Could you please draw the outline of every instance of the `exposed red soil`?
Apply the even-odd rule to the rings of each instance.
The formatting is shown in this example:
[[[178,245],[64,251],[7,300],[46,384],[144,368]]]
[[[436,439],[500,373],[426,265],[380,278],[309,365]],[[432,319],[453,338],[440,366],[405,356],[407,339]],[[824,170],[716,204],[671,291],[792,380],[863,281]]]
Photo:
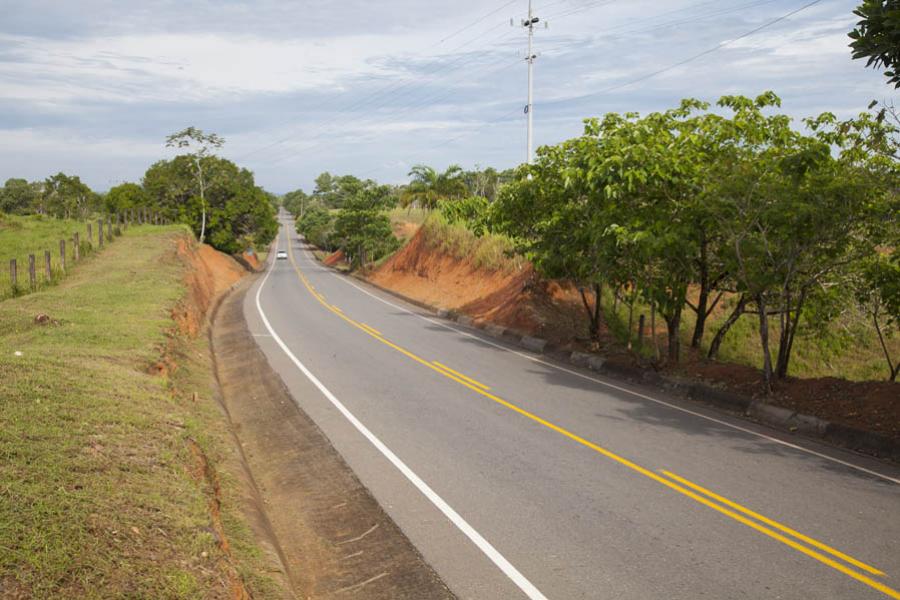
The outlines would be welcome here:
[[[334,266],[344,261],[345,257],[343,250],[338,250],[324,259],[323,263],[328,266]]]
[[[468,262],[429,248],[422,232],[417,232],[408,244],[367,277],[373,282],[430,305],[467,314],[477,322],[497,324],[524,334],[545,337],[559,343],[586,335],[576,302],[577,292],[572,286],[539,278],[529,264],[514,272],[479,270]]]
[[[400,251],[367,276],[373,283],[434,307],[452,310],[468,315],[478,324],[496,324],[523,334],[541,337],[560,347],[587,350],[587,320],[578,290],[571,283],[544,280],[528,265],[513,273],[477,269],[469,261],[461,260],[430,247],[420,231]],[[767,401],[800,412],[900,439],[900,383],[882,382],[854,382],[831,377],[815,379],[790,378],[778,383]],[[709,361],[685,348],[682,364],[669,370],[673,374],[722,386],[747,395],[758,396],[763,388],[760,370],[747,366]],[[609,332],[601,331],[599,347],[609,362],[638,366],[643,361],[620,346]],[[656,332],[661,350],[665,349],[665,326],[658,322]]]
[[[178,326],[179,332],[194,338],[199,332],[213,300],[247,273],[245,269],[231,257],[218,251],[207,245],[199,245],[184,237],[178,241],[177,250],[179,258],[185,262],[188,267],[185,282],[187,289],[187,295],[173,311],[173,318]]]
[[[241,258],[255,271],[259,270],[261,266],[258,255],[252,251],[246,251],[241,254]]]

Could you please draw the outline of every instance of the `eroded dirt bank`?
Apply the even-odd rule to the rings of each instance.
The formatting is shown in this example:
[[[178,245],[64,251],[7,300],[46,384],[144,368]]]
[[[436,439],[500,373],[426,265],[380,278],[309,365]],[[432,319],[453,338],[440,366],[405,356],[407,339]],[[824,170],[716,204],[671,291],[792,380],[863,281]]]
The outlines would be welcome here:
[[[352,472],[314,423],[299,409],[253,339],[243,317],[243,296],[250,282],[243,282],[218,308],[210,335],[222,397],[265,512],[258,519],[272,534],[294,590],[303,598],[434,599],[454,597]]]
[[[428,305],[464,313],[478,322],[490,323],[513,329],[520,333],[542,337],[557,343],[564,343],[585,335],[586,331],[578,302],[577,291],[571,286],[552,281],[541,280],[527,262],[521,269],[489,271],[477,268],[471,261],[463,260],[429,247],[423,229],[420,229],[405,246],[367,277],[372,282]]]

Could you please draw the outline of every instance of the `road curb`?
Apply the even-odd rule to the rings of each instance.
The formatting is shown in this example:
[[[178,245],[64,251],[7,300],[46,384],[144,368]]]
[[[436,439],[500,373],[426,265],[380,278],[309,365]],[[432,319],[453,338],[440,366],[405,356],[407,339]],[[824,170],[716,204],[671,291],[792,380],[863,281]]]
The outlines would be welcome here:
[[[431,312],[433,316],[455,322],[465,327],[476,329],[483,335],[514,343],[534,353],[547,355],[576,367],[586,368],[604,375],[641,384],[654,386],[677,394],[683,398],[704,404],[768,426],[805,437],[823,440],[831,444],[900,463],[900,441],[883,435],[801,413],[740,394],[698,382],[687,382],[670,376],[662,375],[653,369],[610,363],[603,355],[580,352],[564,352],[544,339],[526,335],[497,325],[474,321],[471,317],[452,310],[439,308],[411,298],[355,274],[349,274],[354,278],[408,303]]]

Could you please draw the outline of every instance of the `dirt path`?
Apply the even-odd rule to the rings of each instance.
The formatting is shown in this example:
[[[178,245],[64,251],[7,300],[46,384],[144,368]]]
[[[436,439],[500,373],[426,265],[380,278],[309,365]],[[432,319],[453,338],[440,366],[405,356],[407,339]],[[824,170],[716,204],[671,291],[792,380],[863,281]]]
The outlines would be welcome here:
[[[315,424],[299,409],[251,336],[243,317],[242,303],[249,279],[221,303],[210,334],[224,403],[266,511],[257,516],[257,526],[266,528],[276,544],[288,577],[299,598],[432,599],[454,597],[347,466]]]

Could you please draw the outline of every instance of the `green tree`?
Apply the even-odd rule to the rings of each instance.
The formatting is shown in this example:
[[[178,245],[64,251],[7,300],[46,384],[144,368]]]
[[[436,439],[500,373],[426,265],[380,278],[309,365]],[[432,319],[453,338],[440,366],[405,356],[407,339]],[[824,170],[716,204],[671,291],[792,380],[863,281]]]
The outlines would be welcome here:
[[[396,203],[389,186],[378,185],[371,181],[366,181],[346,186],[344,204],[336,216],[334,224],[334,238],[337,244],[351,260],[353,266],[364,266],[370,261],[375,260],[393,251],[399,246],[399,242],[394,235],[386,211]]]
[[[439,173],[434,168],[420,164],[414,166],[409,173],[411,180],[405,189],[400,193],[400,203],[405,207],[416,205],[429,210],[436,208],[439,202],[465,197],[468,192],[465,181],[465,175],[460,165],[451,165],[444,171]]]
[[[334,233],[334,217],[329,210],[317,205],[315,205],[305,210],[302,216],[297,219],[296,224],[297,232],[303,235],[307,241],[322,249],[329,250],[335,249],[332,242]]]
[[[49,214],[62,218],[86,218],[99,204],[97,195],[76,176],[68,176],[61,172],[46,179],[42,187],[42,193],[39,203],[38,212]]]
[[[206,189],[209,183],[208,176],[204,171],[204,164],[207,158],[212,157],[214,149],[221,148],[224,144],[224,139],[214,133],[206,134],[201,130],[191,126],[183,130],[170,135],[166,139],[166,146],[181,149],[195,149],[185,155],[190,159],[199,195],[202,215],[199,237],[200,244],[205,241],[207,216]]]
[[[301,188],[287,193],[283,197],[282,202],[285,209],[289,212],[296,218],[301,218],[309,206],[310,198]]]
[[[252,173],[225,159],[215,156],[208,156],[202,159],[202,170],[206,182],[204,186],[205,198],[200,199],[194,160],[191,156],[182,155],[170,160],[163,160],[153,164],[144,175],[142,185],[149,195],[153,205],[169,218],[188,224],[198,235],[203,230],[213,246],[225,252],[238,252],[249,246],[259,246],[269,243],[277,232],[276,212],[270,200],[270,195],[255,184]]]
[[[134,183],[123,183],[112,188],[107,192],[103,199],[105,208],[108,212],[117,213],[131,208],[140,207],[145,207],[149,205],[150,196],[143,187]]]
[[[0,189],[0,212],[5,213],[25,214],[31,212],[35,207],[41,196],[42,183],[29,183],[27,180],[19,178],[10,178],[5,183],[2,189]]]
[[[890,83],[894,84],[895,88],[900,88],[900,0],[866,0],[854,10],[854,14],[861,18],[856,28],[849,33],[849,37],[853,40],[850,45],[853,59],[867,58],[867,67],[885,68],[884,73]]]

